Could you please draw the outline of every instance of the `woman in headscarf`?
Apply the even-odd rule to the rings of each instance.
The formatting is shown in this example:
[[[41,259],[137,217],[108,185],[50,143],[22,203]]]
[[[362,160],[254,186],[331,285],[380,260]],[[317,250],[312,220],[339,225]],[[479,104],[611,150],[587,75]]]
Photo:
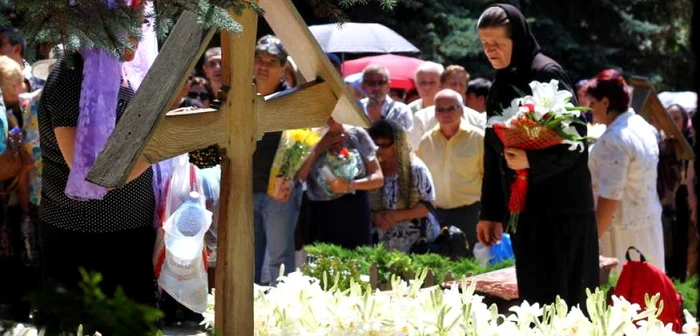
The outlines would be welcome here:
[[[519,219],[517,231],[513,236],[513,245],[516,258],[516,272],[520,299],[543,304],[552,303],[558,295],[571,306],[585,302],[585,289],[598,287],[598,243],[590,173],[587,166],[588,151],[569,151],[565,144],[546,149],[527,151],[505,147],[490,127],[485,133],[484,175],[481,200],[482,204],[481,219],[477,226],[477,235],[482,244],[490,246],[499,240],[503,232],[502,224],[508,215],[506,205],[515,170],[526,169],[530,172],[526,206]],[[497,4],[485,9],[477,25],[479,36],[486,55],[497,73],[487,101],[487,115],[491,117],[498,114],[523,92],[531,95],[529,83],[533,81],[548,82],[554,79],[559,81],[560,88],[573,92],[568,77],[560,65],[542,53],[522,13],[511,5]],[[577,126],[579,134],[586,135],[585,127]]]
[[[374,123],[369,130],[370,135],[378,148],[377,152],[384,178],[383,188],[370,191],[370,206],[372,213],[373,231],[377,234],[378,242],[382,244],[388,249],[395,249],[408,253],[413,245],[422,237],[431,242],[439,233],[439,225],[437,221],[429,212],[429,207],[435,200],[435,193],[432,178],[427,167],[415,154],[411,153],[411,146],[408,140],[408,135],[398,123],[384,119]]]

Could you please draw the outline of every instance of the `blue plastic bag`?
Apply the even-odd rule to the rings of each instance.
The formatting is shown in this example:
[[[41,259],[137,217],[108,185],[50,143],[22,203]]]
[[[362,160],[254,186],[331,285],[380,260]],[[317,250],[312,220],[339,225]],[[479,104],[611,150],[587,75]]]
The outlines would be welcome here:
[[[501,241],[491,246],[490,251],[491,257],[489,262],[491,265],[515,258],[514,257],[511,241],[509,234],[503,234]]]

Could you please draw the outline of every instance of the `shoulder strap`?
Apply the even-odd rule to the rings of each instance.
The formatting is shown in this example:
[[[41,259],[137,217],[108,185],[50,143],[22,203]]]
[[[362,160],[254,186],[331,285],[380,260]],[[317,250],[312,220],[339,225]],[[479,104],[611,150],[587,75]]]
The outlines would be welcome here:
[[[641,263],[642,262],[646,262],[646,259],[639,249],[633,246],[630,246],[627,251],[625,255],[627,261],[632,261],[630,255],[630,250],[634,250],[639,254]]]

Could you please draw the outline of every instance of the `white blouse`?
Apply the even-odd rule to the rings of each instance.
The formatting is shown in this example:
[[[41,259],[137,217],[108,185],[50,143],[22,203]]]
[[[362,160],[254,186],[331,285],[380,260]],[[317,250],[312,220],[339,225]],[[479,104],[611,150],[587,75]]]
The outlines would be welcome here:
[[[607,128],[603,135],[596,141],[590,153],[589,166],[592,176],[592,183],[595,196],[615,200],[621,201],[614,213],[610,229],[601,237],[600,244],[602,255],[617,258],[624,264],[625,253],[630,246],[636,246],[650,262],[663,270],[664,266],[664,256],[663,237],[661,220],[662,210],[656,187],[659,150],[655,129],[631,109],[616,118]]]

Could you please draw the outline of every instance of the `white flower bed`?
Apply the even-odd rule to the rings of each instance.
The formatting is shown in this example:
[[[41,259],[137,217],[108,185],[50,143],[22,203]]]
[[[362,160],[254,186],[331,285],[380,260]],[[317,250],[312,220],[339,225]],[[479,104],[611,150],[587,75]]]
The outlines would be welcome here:
[[[656,318],[658,312],[654,308],[643,310],[638,305],[629,303],[623,298],[613,297],[614,304],[608,307],[603,292],[590,293],[586,304],[592,319],[586,318],[578,307],[568,308],[563,301],[543,307],[525,302],[520,306],[511,308],[512,314],[505,316],[498,313],[495,306],[488,307],[482,302],[483,297],[474,294],[474,286],[460,290],[455,286],[444,291],[436,287],[420,289],[422,280],[418,279],[409,284],[395,279],[391,291],[363,292],[362,287],[355,285],[348,291],[324,290],[317,279],[304,276],[298,272],[282,277],[277,288],[255,287],[255,335],[481,335],[497,336],[538,335],[564,336],[569,335],[621,336],[652,335],[678,335]],[[685,311],[686,323],[683,328],[684,335],[697,335],[698,329],[697,320]],[[206,323],[214,324],[214,296],[210,295],[208,309],[205,313]],[[648,306],[654,307],[658,296],[649,300]]]

